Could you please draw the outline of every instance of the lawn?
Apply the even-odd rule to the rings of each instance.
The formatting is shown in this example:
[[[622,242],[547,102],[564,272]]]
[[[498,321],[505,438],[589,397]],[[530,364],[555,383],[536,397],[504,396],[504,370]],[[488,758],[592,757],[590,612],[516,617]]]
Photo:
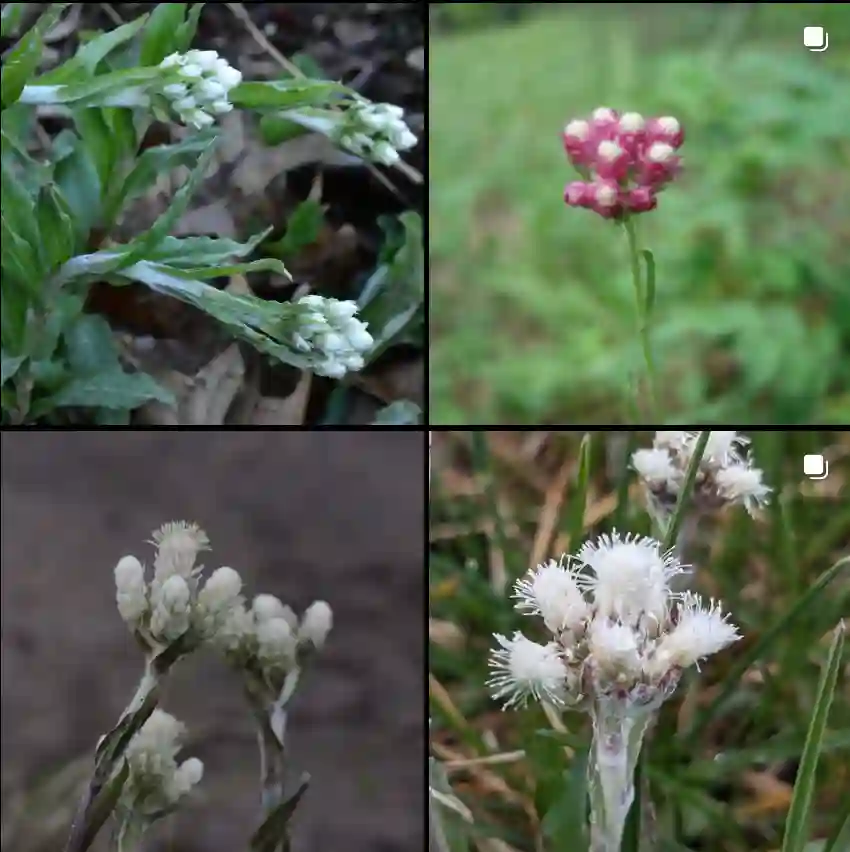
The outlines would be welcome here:
[[[850,113],[836,109],[850,87],[850,48],[836,37],[827,53],[809,53],[802,45],[802,27],[817,21],[837,33],[846,28],[846,4],[770,5],[748,14],[733,4],[599,5],[561,4],[509,26],[442,31],[432,26],[429,60],[431,327],[431,423],[440,424],[625,422],[634,370],[640,362],[625,240],[618,228],[586,211],[566,208],[560,194],[573,176],[559,138],[565,122],[600,105],[679,117],[686,129],[684,176],[662,194],[658,210],[639,220],[641,242],[654,250],[659,280],[654,337],[666,420],[780,424],[846,422],[850,415],[850,168]],[[443,4],[455,17],[471,4]]]

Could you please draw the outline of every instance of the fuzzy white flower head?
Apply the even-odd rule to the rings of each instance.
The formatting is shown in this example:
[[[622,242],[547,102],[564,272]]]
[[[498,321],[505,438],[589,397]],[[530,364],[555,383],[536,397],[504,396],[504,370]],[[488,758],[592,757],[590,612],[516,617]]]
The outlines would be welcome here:
[[[762,482],[762,471],[749,465],[742,464],[723,468],[716,473],[716,482],[719,494],[725,499],[731,502],[741,503],[751,516],[759,508],[767,503],[772,489]]]
[[[716,653],[741,638],[736,626],[727,621],[728,616],[723,614],[721,602],[710,601],[708,606],[704,606],[700,595],[687,593],[680,606],[677,625],[659,640],[654,656],[649,665],[651,674],[661,676],[672,667],[685,668],[695,664],[701,659]]]
[[[227,619],[229,612],[241,602],[242,579],[234,569],[225,566],[218,569],[211,574],[204,586],[198,594],[194,613],[197,626],[201,636],[211,638],[217,630]]]
[[[641,659],[638,647],[638,638],[633,628],[604,618],[595,618],[589,629],[588,644],[593,660],[601,671],[630,680],[638,676],[641,670]]]
[[[672,577],[683,572],[682,566],[672,553],[662,553],[660,543],[653,538],[627,535],[623,538],[614,530],[611,535],[602,534],[595,542],[586,542],[575,558],[592,570],[592,576],[584,575],[579,578],[579,585],[583,590],[592,593],[597,615],[617,619],[628,625],[635,625],[643,614],[661,623],[666,616],[671,593],[669,584]]]
[[[728,430],[711,430],[703,456],[705,462],[719,466],[727,466],[731,464],[739,464],[743,461],[740,451],[749,444],[749,440],[744,436],[739,436],[736,431]],[[694,448],[699,438],[698,433],[690,436],[688,441],[690,449]]]
[[[290,666],[294,660],[297,641],[292,629],[284,618],[272,618],[257,625],[256,632],[258,647],[257,655],[260,661],[270,666]]]
[[[648,159],[653,162],[660,163],[667,162],[674,153],[672,146],[662,142],[656,142],[651,145],[647,154]]]
[[[311,355],[314,361],[312,368],[316,373],[336,378],[341,377],[347,372],[361,369],[365,363],[363,355],[373,347],[374,339],[367,329],[367,325],[356,317],[357,306],[356,302],[327,299],[316,294],[312,294],[295,301],[296,305],[304,309],[300,317],[301,325],[293,335],[293,347]]]
[[[620,117],[619,124],[619,128],[623,131],[633,133],[642,130],[645,125],[644,117],[640,114],[635,112],[627,112]]]
[[[285,620],[294,631],[297,628],[298,622],[297,614],[288,606],[283,604],[276,596],[269,594],[260,594],[254,597],[252,608],[254,616],[257,623],[269,620],[272,618],[281,618]]]
[[[584,120],[571,120],[566,126],[564,130],[564,134],[569,137],[583,141],[587,139],[589,133],[590,127],[588,122]]]
[[[564,704],[568,673],[557,644],[553,642],[543,645],[533,642],[517,632],[511,640],[496,633],[495,638],[501,647],[492,651],[489,662],[493,674],[487,682],[495,699],[501,701],[504,707],[524,706],[531,697],[557,705]]]
[[[675,466],[670,455],[666,450],[658,448],[636,450],[632,455],[632,464],[636,472],[651,486],[659,486],[664,485],[672,493],[677,493],[681,485],[683,474],[681,470]]]
[[[190,589],[182,576],[174,574],[165,581],[162,586],[151,616],[150,627],[150,632],[156,640],[167,643],[173,642],[189,630],[190,616]]]
[[[147,590],[144,574],[144,568],[138,559],[132,556],[124,556],[117,564],[114,570],[117,608],[123,620],[132,627],[136,627],[148,609]]]
[[[309,643],[318,649],[323,646],[332,627],[333,620],[331,607],[325,601],[314,601],[305,612],[298,630],[298,641]]]
[[[597,121],[612,121],[617,117],[612,109],[604,107],[600,107],[593,111],[592,118]]]
[[[129,769],[129,775],[121,794],[121,806],[125,811],[154,816],[175,803],[201,780],[204,765],[197,758],[191,758],[178,767],[176,760],[180,747],[180,740],[185,734],[185,726],[169,714],[156,708],[149,718],[129,743],[125,755]]]
[[[187,580],[192,576],[198,554],[203,550],[209,549],[209,540],[205,532],[196,524],[184,522],[168,522],[153,533],[152,542],[158,547],[154,562],[154,587],[157,588],[172,575],[178,575]]]
[[[612,162],[623,154],[623,149],[614,141],[608,140],[604,140],[598,144],[597,152],[600,158],[608,162]]]
[[[233,109],[228,97],[230,90],[241,82],[242,74],[214,51],[191,50],[184,54],[171,54],[160,63],[160,67],[166,71],[173,69],[177,73],[167,75],[168,82],[162,87],[162,92],[180,121],[200,129],[214,123],[214,116],[223,114]]]
[[[521,612],[542,617],[547,628],[554,633],[578,628],[589,613],[589,608],[576,581],[575,574],[561,563],[551,560],[531,571],[527,575],[516,582],[514,596],[518,601],[515,608]]]
[[[242,652],[251,642],[255,635],[255,623],[252,613],[246,609],[245,605],[240,601],[231,608],[216,629],[212,637],[212,644],[227,655]]]

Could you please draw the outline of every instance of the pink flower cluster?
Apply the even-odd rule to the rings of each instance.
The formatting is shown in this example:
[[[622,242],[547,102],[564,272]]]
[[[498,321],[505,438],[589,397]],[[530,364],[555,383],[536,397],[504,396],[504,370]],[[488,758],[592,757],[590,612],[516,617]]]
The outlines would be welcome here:
[[[679,172],[680,158],[676,153],[685,138],[679,122],[673,117],[645,118],[634,111],[621,114],[607,108],[595,109],[589,120],[574,120],[568,123],[563,134],[564,147],[570,161],[587,180],[568,183],[564,192],[565,202],[571,206],[589,208],[606,218],[621,219],[626,213],[641,213],[654,209],[657,203],[657,193]]]

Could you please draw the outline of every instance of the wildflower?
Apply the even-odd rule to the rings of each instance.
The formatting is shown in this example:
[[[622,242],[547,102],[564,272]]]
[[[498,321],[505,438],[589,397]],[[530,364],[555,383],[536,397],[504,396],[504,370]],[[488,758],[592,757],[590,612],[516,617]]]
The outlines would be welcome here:
[[[648,664],[649,671],[655,675],[662,674],[674,666],[685,668],[696,664],[700,660],[721,650],[741,638],[736,627],[729,623],[722,611],[721,605],[713,600],[704,608],[700,595],[687,593],[680,608],[676,626],[657,643],[654,654]]]
[[[685,138],[682,129],[676,118],[666,117],[645,119],[640,113],[628,112],[620,115],[607,107],[596,109],[589,120],[581,119],[569,121],[563,132],[563,142],[568,158],[584,179],[569,183],[564,192],[564,200],[570,206],[587,208],[606,218],[621,219],[630,213],[646,212],[657,206],[657,195],[679,173],[680,159],[677,152]]]
[[[272,618],[283,618],[294,629],[298,626],[298,618],[292,609],[281,602],[276,596],[269,594],[260,594],[254,598],[252,607],[255,619],[258,624]]]
[[[555,635],[563,630],[576,630],[588,615],[589,609],[576,580],[574,572],[564,567],[563,563],[551,560],[530,573],[516,583],[514,596],[519,601],[516,605],[517,611],[541,616],[547,628]]]
[[[540,646],[517,633],[512,640],[496,634],[499,647],[493,651],[490,664],[496,671],[488,682],[496,699],[507,699],[507,705],[525,703],[530,696],[555,703],[580,701],[579,688],[590,693],[583,697],[591,702],[617,695],[623,712],[640,714],[666,700],[678,681],[679,671],[724,648],[738,637],[737,629],[726,620],[719,603],[712,601],[706,609],[698,596],[671,590],[671,580],[686,570],[673,551],[664,551],[656,539],[613,531],[583,545],[574,556],[564,556],[558,561],[551,560],[517,581],[514,592],[518,612],[541,617],[553,640]]]
[[[771,489],[763,483],[763,472],[753,464],[752,456],[745,454],[750,440],[732,430],[719,430],[710,432],[698,470],[695,482],[694,505],[705,512],[729,504],[741,504],[751,516],[767,502]],[[699,433],[669,430],[657,432],[651,449],[639,449],[632,455],[632,465],[642,479],[647,494],[650,511],[664,522],[674,508],[699,438]]]
[[[173,53],[162,60],[159,67],[168,73],[168,82],[162,88],[162,92],[181,121],[197,128],[208,126],[214,122],[215,117],[230,111],[232,106],[228,99],[229,90],[241,83],[242,74],[214,51],[191,50],[184,54]]]
[[[205,585],[198,594],[194,615],[194,619],[200,634],[206,638],[212,637],[227,619],[232,609],[240,603],[242,599],[240,594],[242,585],[241,577],[233,568],[221,567],[210,576]]]
[[[340,145],[357,155],[388,166],[394,165],[400,158],[399,152],[413,148],[418,140],[403,120],[404,110],[393,104],[375,104],[359,98],[348,108],[341,123],[334,128],[333,136]]]
[[[135,629],[148,610],[147,590],[144,574],[144,569],[139,560],[132,556],[125,556],[119,561],[114,570],[116,586],[116,596],[119,613],[126,623]]]
[[[263,663],[271,667],[290,666],[295,656],[297,641],[292,629],[284,618],[271,618],[257,625],[256,629],[257,647],[257,657]]]
[[[156,708],[146,722],[130,741],[125,755],[129,770],[128,778],[122,790],[118,810],[128,819],[140,816],[151,821],[166,813],[201,780],[203,773],[203,763],[196,758],[190,758],[178,765],[176,757],[180,750],[180,741],[185,734],[185,726],[169,714]]]
[[[556,704],[563,704],[568,673],[555,642],[551,642],[546,645],[540,645],[524,637],[518,631],[511,640],[496,633],[496,640],[502,648],[492,651],[489,665],[494,671],[488,682],[495,699],[504,699],[504,707],[524,706],[530,697]]]
[[[300,642],[307,643],[316,648],[321,648],[324,644],[332,626],[332,609],[325,601],[316,601],[308,607],[305,612],[298,630],[298,638]]]
[[[594,542],[588,542],[580,550],[575,559],[590,569],[590,574],[582,577],[580,583],[593,597],[597,616],[610,617],[631,625],[645,615],[659,622],[666,617],[671,594],[670,581],[672,577],[683,572],[683,568],[672,552],[662,553],[658,542],[651,538],[627,535],[623,538],[615,531],[610,535],[602,535]]]
[[[162,586],[156,602],[153,608],[150,621],[150,633],[154,639],[164,644],[169,644],[182,636],[189,629],[190,617],[190,603],[191,593],[185,580],[179,575],[175,574],[168,578]]]
[[[314,361],[313,368],[317,374],[339,379],[348,372],[362,369],[365,363],[364,355],[373,347],[374,341],[367,329],[367,324],[358,319],[356,315],[358,308],[356,302],[335,300],[316,295],[307,295],[296,301],[295,305],[304,310],[299,316],[300,324],[293,336],[294,347],[305,353],[309,353]]]

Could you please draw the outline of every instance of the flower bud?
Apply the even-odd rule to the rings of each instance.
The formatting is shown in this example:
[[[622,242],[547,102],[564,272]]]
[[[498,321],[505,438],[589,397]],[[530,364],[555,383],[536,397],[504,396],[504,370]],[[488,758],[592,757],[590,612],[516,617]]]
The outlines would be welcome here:
[[[332,609],[325,601],[315,601],[305,612],[298,631],[298,639],[302,642],[308,642],[318,649],[323,646],[332,626]]]

